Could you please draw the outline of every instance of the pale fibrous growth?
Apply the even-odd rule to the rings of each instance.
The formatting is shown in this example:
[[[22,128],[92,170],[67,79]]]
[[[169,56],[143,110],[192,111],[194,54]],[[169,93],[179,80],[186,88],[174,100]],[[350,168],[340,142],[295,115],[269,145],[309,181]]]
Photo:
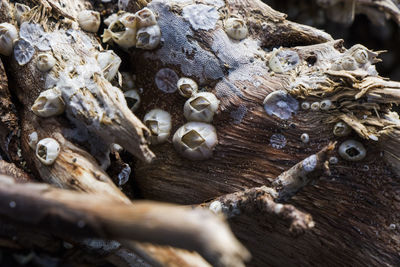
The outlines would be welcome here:
[[[26,5],[20,3],[16,3],[15,5],[14,16],[17,21],[17,22],[19,26],[22,22],[22,21],[24,14],[30,11],[30,7]]]
[[[121,63],[122,62],[120,58],[115,52],[111,50],[106,50],[108,51],[99,52],[96,56],[97,61],[103,72],[104,77],[109,81],[113,80],[117,73]]]
[[[81,28],[85,31],[94,33],[98,31],[100,24],[100,13],[96,11],[90,10],[82,10],[78,15],[78,21]]]
[[[55,139],[51,138],[46,138],[39,141],[36,146],[36,154],[37,158],[41,161],[42,164],[47,165],[51,165],[54,163],[58,156],[60,152],[60,146],[58,142]]]
[[[214,148],[218,143],[218,141],[215,127],[210,124],[201,122],[189,122],[179,128],[175,133],[173,137],[173,144],[177,152],[182,156],[190,160],[204,160],[212,157]]]
[[[151,26],[145,27],[138,30],[136,38],[136,47],[139,48],[149,50],[155,49],[159,44],[161,40],[161,34],[160,27],[157,25],[153,25]]]
[[[237,40],[241,40],[246,38],[248,34],[248,30],[245,22],[242,18],[232,17],[226,20],[224,24],[225,31],[230,38]]]
[[[160,144],[166,142],[170,134],[171,129],[172,125],[171,120],[171,115],[166,111],[159,109],[153,109],[147,113],[144,117],[143,121],[150,131],[151,134],[150,139],[150,144]]]
[[[360,161],[365,158],[366,154],[366,150],[362,143],[359,142],[354,140],[347,140],[340,145],[338,151],[340,156],[344,159],[350,161]]]
[[[280,90],[271,93],[267,95],[263,102],[264,108],[268,115],[271,116],[273,115],[281,119],[286,120],[292,117],[292,113],[296,113],[299,108],[299,104],[297,100],[291,96],[287,92]]]
[[[335,124],[333,129],[333,133],[335,136],[342,137],[346,136],[350,134],[352,130],[350,126],[344,122],[340,121]]]
[[[303,133],[300,137],[301,141],[304,143],[308,143],[309,141],[309,135],[307,133]]]
[[[38,142],[38,133],[35,131],[30,134],[29,133],[28,139],[28,143],[31,149],[36,149],[36,146]]]
[[[139,28],[147,27],[149,26],[156,25],[157,23],[155,15],[151,10],[147,8],[144,8],[135,13],[135,15],[137,20],[137,24]]]
[[[211,122],[215,113],[218,109],[219,101],[213,93],[207,92],[201,92],[196,94],[187,100],[184,106],[184,115],[187,120],[190,121]]]
[[[316,111],[320,109],[320,102],[313,102],[310,107],[312,109],[310,110]]]
[[[278,73],[283,73],[291,70],[295,68],[299,62],[300,60],[298,55],[297,52],[289,50],[283,50],[282,48],[278,49],[274,48],[272,52],[271,56],[269,60],[269,66],[272,71]]]
[[[197,83],[193,80],[192,79],[183,77],[178,80],[177,85],[178,90],[179,94],[183,96],[184,97],[189,98],[193,95],[197,93],[198,89],[198,87]]]
[[[15,45],[14,52],[14,56],[19,65],[23,66],[30,62],[35,53],[35,49],[31,44],[31,43],[23,39],[19,39],[16,43]]]
[[[125,99],[127,103],[128,108],[133,112],[134,112],[139,108],[141,101],[140,95],[138,94],[137,90],[129,90],[125,92],[124,93]]]
[[[47,117],[59,115],[63,113],[65,109],[65,104],[62,98],[61,91],[57,88],[53,88],[42,92],[36,100],[31,108],[35,115],[42,117]]]
[[[7,23],[1,23],[0,26],[0,54],[5,56],[9,56],[11,55],[13,51],[14,43],[18,38],[18,32],[15,26],[11,24]]]
[[[52,69],[56,62],[55,58],[50,54],[48,53],[42,53],[37,56],[37,67],[40,71],[45,72],[46,72]]]
[[[301,104],[301,108],[304,110],[306,110],[310,109],[310,103],[308,102],[302,102]]]
[[[332,106],[332,101],[328,99],[329,100],[324,100],[320,102],[320,109],[323,110],[329,110]]]

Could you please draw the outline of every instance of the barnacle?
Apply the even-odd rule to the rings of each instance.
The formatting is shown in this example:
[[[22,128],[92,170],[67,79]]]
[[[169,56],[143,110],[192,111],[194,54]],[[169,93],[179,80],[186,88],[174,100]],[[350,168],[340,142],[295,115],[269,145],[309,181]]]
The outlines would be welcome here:
[[[173,137],[173,143],[176,150],[182,156],[191,160],[203,160],[212,157],[213,151],[218,142],[216,131],[214,127],[210,124],[199,122],[189,122],[179,128],[175,133]]]
[[[119,20],[125,27],[129,28],[136,29],[137,25],[136,19],[137,21],[137,19],[135,15],[131,13],[124,13]]]
[[[364,146],[359,142],[354,140],[347,140],[340,145],[338,151],[340,156],[344,159],[350,161],[359,161],[365,158],[366,154],[366,150]]]
[[[37,116],[43,117],[47,117],[59,115],[63,113],[65,109],[65,104],[61,96],[61,91],[57,88],[53,88],[42,92],[39,96],[35,101],[31,109]]]
[[[246,24],[243,19],[234,17],[230,17],[232,18],[228,18],[225,22],[225,31],[230,38],[237,40],[241,40],[247,37],[248,33],[248,30]]]
[[[177,89],[177,82],[179,79],[178,74],[177,76],[176,72],[171,69],[167,68],[161,68],[156,74],[155,78],[155,82],[159,90],[163,91],[165,93],[174,93]]]
[[[303,133],[300,138],[303,143],[308,143],[309,141],[309,135],[307,133]]]
[[[320,105],[320,109],[323,110],[329,110],[332,106],[332,101],[328,99],[326,100],[321,101]]]
[[[37,58],[37,67],[40,71],[45,72],[46,72],[52,69],[56,62],[55,58],[50,54],[44,53],[40,54],[39,54]]]
[[[127,49],[132,47],[135,46],[136,42],[136,35],[137,31],[135,27],[133,28],[129,28],[124,25],[119,19],[118,19],[111,23],[108,29],[105,29],[103,36],[102,34],[103,42],[107,42],[111,40],[121,47]]]
[[[264,108],[268,115],[274,115],[281,119],[287,120],[291,117],[292,113],[294,113],[298,110],[299,106],[298,101],[286,92],[281,90],[273,92],[266,96],[263,103]]]
[[[149,9],[148,8],[144,8],[135,13],[135,14],[137,21],[138,27],[141,28],[151,26],[157,24],[156,18],[154,13]]]
[[[157,25],[153,25],[151,26],[145,27],[138,30],[136,37],[136,47],[139,48],[149,50],[155,49],[159,44],[161,39],[161,34],[160,27]]]
[[[333,63],[331,69],[334,70],[338,71],[341,70],[356,70],[357,68],[357,64],[354,58],[350,56],[345,56],[341,58],[340,58]]]
[[[310,107],[311,107],[311,110],[316,111],[320,109],[320,102],[313,102]]]
[[[15,6],[14,16],[17,21],[18,25],[20,25],[21,24],[24,13],[25,13],[30,11],[30,7],[26,5],[20,3],[16,3]]]
[[[108,51],[99,52],[96,57],[97,61],[99,65],[103,71],[103,74],[106,79],[110,81],[114,78],[117,73],[121,63],[122,62],[120,58],[111,50],[106,50]]]
[[[136,90],[129,90],[124,93],[124,94],[127,104],[127,105],[133,113],[134,112],[137,110],[140,105],[141,100],[140,96]]]
[[[193,80],[192,79],[183,77],[178,80],[177,85],[179,94],[187,98],[188,98],[197,93],[198,89],[198,87],[197,83]]]
[[[14,50],[14,56],[19,65],[24,65],[30,62],[35,52],[35,48],[31,45],[31,43],[23,39],[19,39],[16,43]]]
[[[1,55],[10,56],[13,50],[15,40],[18,39],[18,32],[16,28],[12,25],[8,23],[1,23],[0,26],[0,53]]]
[[[159,144],[164,142],[167,141],[168,137],[169,137],[172,125],[171,122],[171,118],[170,114],[166,111],[159,109],[154,109],[150,111],[144,116],[143,123],[144,121],[145,125],[149,128],[151,134],[150,139],[150,143],[153,144]]]
[[[277,149],[281,149],[285,147],[287,143],[287,140],[285,136],[281,134],[273,134],[270,138],[270,143],[273,148]]]
[[[121,72],[122,78],[122,88],[125,90],[132,90],[134,87],[134,80],[132,74],[128,72]]]
[[[343,137],[349,135],[351,132],[351,127],[347,124],[344,122],[341,121],[336,123],[333,129],[333,134],[336,136]]]
[[[310,103],[308,102],[302,102],[301,104],[301,108],[304,110],[308,110],[310,107]]]
[[[58,142],[52,138],[46,138],[39,141],[36,146],[36,155],[41,162],[45,165],[52,165],[57,158],[59,154],[60,150],[60,146]]]
[[[29,133],[28,139],[28,143],[31,149],[36,149],[36,146],[38,142],[38,135],[36,131],[35,131],[30,134]]]
[[[272,54],[269,61],[269,66],[271,70],[277,73],[282,73],[286,72],[295,68],[295,67],[299,62],[299,57],[296,51],[277,49],[275,48],[272,52]]]
[[[92,10],[82,10],[78,15],[78,21],[81,28],[86,31],[94,33],[98,31],[100,24],[100,13]]]
[[[184,114],[185,118],[189,121],[194,121],[211,122],[215,113],[217,110],[219,105],[219,101],[214,94],[207,92],[202,92],[197,94],[196,94],[187,100],[184,106]]]
[[[368,54],[366,50],[362,49],[356,49],[358,50],[354,51],[353,56],[356,61],[361,64],[364,64],[368,62]]]

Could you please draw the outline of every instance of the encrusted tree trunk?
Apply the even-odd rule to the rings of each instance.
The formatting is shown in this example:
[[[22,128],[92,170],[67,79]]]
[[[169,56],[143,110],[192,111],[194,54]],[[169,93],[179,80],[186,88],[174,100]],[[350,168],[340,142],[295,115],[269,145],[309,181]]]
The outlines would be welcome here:
[[[225,215],[234,233],[253,254],[248,266],[343,265],[398,265],[400,251],[399,236],[399,154],[400,120],[390,108],[400,102],[400,84],[380,77],[375,69],[379,54],[359,45],[346,49],[342,40],[334,40],[326,32],[285,20],[284,15],[257,1],[236,0],[216,1],[178,1],[154,0],[146,6],[156,14],[161,33],[161,44],[153,50],[129,49],[125,64],[136,77],[135,85],[141,92],[141,105],[134,115],[129,109],[115,78],[110,84],[95,57],[102,49],[95,35],[81,31],[76,21],[79,11],[91,6],[88,1],[40,1],[28,12],[30,25],[41,25],[45,31],[33,27],[27,32],[38,31],[49,39],[30,36],[32,44],[51,52],[57,63],[49,73],[39,72],[36,67],[36,53],[23,67],[12,57],[4,57],[7,72],[0,66],[0,90],[2,118],[0,125],[1,148],[7,158],[33,174],[28,175],[13,165],[2,164],[0,171],[16,179],[0,177],[1,223],[40,229],[37,239],[47,230],[59,239],[47,241],[53,244],[66,239],[78,246],[83,244],[79,237],[114,239],[119,241],[118,248],[107,252],[109,261],[121,266],[120,249],[136,252],[152,265],[179,266],[203,266],[208,264],[199,255],[215,266],[241,266],[249,254],[230,233],[223,221],[206,211],[148,203],[132,202],[112,181],[105,169],[109,164],[108,154],[111,143],[118,143],[130,153],[136,189],[144,198],[206,208]],[[186,122],[184,114],[185,98],[175,91],[178,77],[189,77],[197,82],[201,91],[212,92],[221,102],[211,123],[216,129],[218,143],[209,158],[199,161],[187,159],[174,149],[173,133]],[[171,113],[172,133],[165,144],[147,146],[150,130],[139,120],[154,107]],[[37,116],[30,110],[39,94],[54,86],[61,90],[66,113],[60,116],[45,118]],[[35,131],[40,139],[51,136],[60,144],[61,152],[53,165],[48,166],[38,159],[32,146],[32,135]],[[234,17],[243,19],[249,33],[235,41],[228,31],[227,20]],[[0,21],[17,25],[12,2],[1,1]],[[119,7],[134,13],[145,5],[147,1],[120,1]],[[57,189],[44,185],[20,184],[36,178],[64,189]],[[136,242],[147,242],[193,250],[200,254],[146,244]],[[5,244],[19,247],[0,232]],[[118,168],[121,161],[111,162],[111,168]],[[66,232],[61,232],[54,224],[64,225]],[[79,239],[68,240],[67,234]]]

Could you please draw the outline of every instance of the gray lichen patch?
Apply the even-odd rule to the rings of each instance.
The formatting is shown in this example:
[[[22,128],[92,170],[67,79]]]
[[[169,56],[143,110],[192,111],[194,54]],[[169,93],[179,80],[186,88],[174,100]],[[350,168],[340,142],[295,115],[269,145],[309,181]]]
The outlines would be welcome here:
[[[187,77],[191,77],[200,83],[203,83],[208,80],[216,80],[223,77],[224,74],[219,61],[214,54],[206,50],[201,46],[192,38],[195,34],[190,23],[178,14],[174,13],[171,9],[171,2],[164,0],[157,0],[151,2],[148,6],[149,9],[158,14],[158,21],[162,34],[162,46],[153,52],[154,51],[145,53],[143,54],[150,59],[158,59],[162,58],[165,65],[171,64],[172,65],[180,66],[182,74]]]
[[[182,14],[185,19],[190,22],[191,25],[194,30],[210,30],[215,28],[216,24],[220,17],[219,13],[215,7],[207,5],[201,4],[194,4],[183,7]]]

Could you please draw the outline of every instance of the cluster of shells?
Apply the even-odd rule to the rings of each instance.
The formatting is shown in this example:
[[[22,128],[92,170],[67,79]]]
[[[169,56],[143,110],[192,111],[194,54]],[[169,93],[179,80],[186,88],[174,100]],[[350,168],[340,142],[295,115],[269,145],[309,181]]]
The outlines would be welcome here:
[[[219,101],[211,92],[198,92],[198,86],[196,82],[190,78],[182,77],[177,81],[176,88],[181,96],[188,98],[184,105],[183,112],[184,116],[188,122],[179,128],[173,136],[172,141],[177,152],[184,157],[193,160],[203,160],[211,157],[214,149],[218,142],[217,135],[215,127],[211,125],[215,113],[218,109]],[[151,134],[151,144],[158,144],[166,142],[170,134],[172,126],[170,114],[166,111],[159,109],[153,109],[145,115],[143,121],[150,130]]]
[[[288,92],[284,91],[275,91],[266,96],[263,103],[264,108],[268,115],[274,115],[279,118],[285,120],[289,119],[300,107],[303,110],[310,110],[314,112],[318,112],[322,111],[328,112],[335,108],[335,104],[329,99],[323,99],[319,101],[315,101],[311,102],[305,101],[299,105],[297,99]],[[360,45],[355,45],[344,53],[341,57],[334,59],[328,67],[327,71],[363,71],[371,75],[376,75],[375,67],[371,64],[378,62],[376,58],[377,54],[368,50]],[[296,68],[300,65],[301,61],[299,56],[296,52],[289,49],[276,48],[271,52],[268,64],[270,70],[276,73],[296,72]],[[366,156],[367,152],[363,144],[353,139],[342,141],[338,149],[338,153],[344,160],[351,161],[362,161]],[[343,121],[339,121],[334,125],[332,129],[334,136],[341,138],[350,135],[352,131],[351,127]],[[309,134],[303,133],[299,139],[304,143],[308,143],[310,140]],[[331,157],[330,164],[336,164],[339,160],[335,157]],[[374,134],[368,137],[372,140],[377,141],[378,139]]]

